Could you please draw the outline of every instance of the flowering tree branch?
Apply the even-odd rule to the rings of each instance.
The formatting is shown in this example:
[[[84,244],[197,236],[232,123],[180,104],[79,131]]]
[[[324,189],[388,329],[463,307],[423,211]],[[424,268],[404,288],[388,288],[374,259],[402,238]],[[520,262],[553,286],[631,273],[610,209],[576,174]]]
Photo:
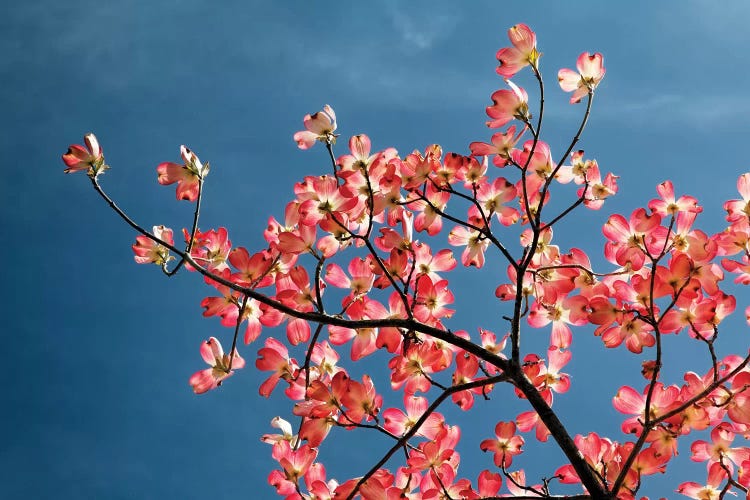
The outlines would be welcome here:
[[[721,322],[736,309],[736,299],[722,290],[723,270],[737,274],[736,283],[750,285],[750,172],[736,182],[742,199],[726,201],[728,229],[711,236],[693,227],[701,208],[691,196],[676,197],[669,180],[656,187],[659,196],[627,217],[614,213],[604,226],[604,256],[616,269],[596,273],[587,253],[577,247],[563,253],[552,238],[581,207],[597,211],[617,190],[617,176],[601,172],[598,163],[575,150],[589,121],[595,92],[605,73],[602,54],[581,53],[574,69],[559,70],[558,83],[574,105],[586,98],[585,110],[574,134],[556,163],[542,132],[546,96],[534,31],[520,23],[508,31],[511,46],[498,50],[498,72],[507,85],[493,93],[487,125],[496,130],[489,142],[471,142],[468,155],[445,153],[438,144],[402,156],[392,147],[374,153],[365,134],[351,136],[348,153],[336,158],[337,120],[330,105],[303,118],[304,127],[293,139],[302,150],[323,142],[331,162],[332,174],[306,178],[295,185],[282,222],[271,217],[264,235],[268,247],[254,253],[231,243],[226,228],[199,230],[203,186],[210,167],[185,145],[180,148],[182,163],[164,162],[157,166],[159,184],[176,186],[176,199],[196,204],[190,230],[184,230],[184,249],[175,244],[172,230],[159,225],[148,231],[131,219],[103,190],[98,177],[109,169],[96,136],[87,133],[83,145],[72,145],[63,156],[67,173],[86,171],[96,192],[138,234],[133,248],[136,262],[157,264],[168,277],[183,269],[199,273],[215,292],[201,302],[204,317],[215,316],[234,333],[229,354],[215,336],[201,343],[200,354],[209,367],[194,373],[189,382],[197,394],[216,389],[246,363],[238,351],[240,333],[245,345],[256,341],[264,331],[285,325],[285,343],[267,334],[254,365],[270,374],[258,391],[267,398],[281,382],[299,421],[295,434],[290,423],[278,416],[271,423],[283,433],[263,435],[278,466],[267,479],[280,495],[288,499],[357,498],[552,498],[633,499],[648,476],[664,471],[687,436],[710,429],[711,441],[693,440],[690,458],[707,463],[707,483],[681,482],[677,491],[690,498],[711,499],[750,489],[750,447],[731,445],[736,435],[747,435],[750,428],[750,354],[719,357],[715,347]],[[622,423],[623,443],[594,433],[572,436],[552,402],[571,387],[571,378],[561,370],[572,360],[573,327],[593,325],[605,348],[650,357],[642,363],[645,389],[621,386],[611,402],[626,417]],[[450,399],[461,411],[471,411],[476,397],[487,399],[497,384],[506,384],[530,409],[498,420],[493,437],[482,440],[479,449],[492,454],[493,465],[480,472],[475,483],[459,476],[459,428],[446,422],[437,409]],[[501,303],[497,317],[510,325],[505,337],[479,326],[479,335],[451,328],[454,297],[447,278],[456,267],[483,268],[490,245],[498,250],[508,276],[499,278],[495,294]],[[317,454],[333,428],[372,432],[394,443],[363,475],[340,481],[328,479]],[[664,383],[664,336],[682,333],[685,341],[705,344],[710,363],[705,375],[687,371],[681,385]],[[567,461],[538,484],[527,484],[524,469],[511,470],[526,443],[520,432],[545,442],[551,436]],[[350,346],[349,359],[354,364],[381,349],[391,356],[386,368],[392,390],[402,394],[405,406],[386,408],[371,376],[352,379],[342,358],[342,346]],[[510,79],[529,66],[539,86],[537,116],[530,115],[527,92]],[[525,325],[538,329],[551,327],[547,351],[536,354],[524,343]],[[549,201],[571,183],[579,187],[553,216],[547,216]],[[457,260],[450,249],[433,250],[425,241],[443,244],[444,222],[456,225],[447,232],[447,244],[462,251]],[[581,485],[583,494],[562,495],[551,492],[553,482]],[[304,360],[299,365],[286,346],[303,348]],[[384,468],[403,451],[403,463],[393,471]],[[491,173],[490,163],[513,179]],[[448,206],[455,199],[463,208]]]

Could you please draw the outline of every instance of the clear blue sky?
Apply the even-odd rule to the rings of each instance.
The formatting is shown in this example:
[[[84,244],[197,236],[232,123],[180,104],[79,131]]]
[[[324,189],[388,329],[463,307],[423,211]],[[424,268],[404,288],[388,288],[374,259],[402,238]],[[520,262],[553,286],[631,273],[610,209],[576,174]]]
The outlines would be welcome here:
[[[268,215],[281,215],[296,180],[330,170],[323,148],[301,153],[290,139],[304,116],[329,102],[337,112],[342,138],[365,131],[377,149],[393,145],[403,153],[438,142],[447,150],[466,154],[469,142],[489,139],[484,112],[492,92],[504,85],[494,72],[496,49],[508,45],[505,30],[522,21],[537,31],[548,88],[548,141],[559,152],[583,108],[570,106],[554,80],[559,67],[573,67],[580,51],[603,51],[607,73],[581,146],[607,170],[620,175],[620,194],[598,214],[586,213],[558,243],[601,251],[600,226],[608,214],[646,204],[658,182],[672,178],[678,191],[696,195],[705,209],[702,226],[713,231],[723,226],[720,202],[735,195],[735,178],[750,167],[747,156],[750,73],[750,5],[746,2],[493,2],[377,1],[358,3],[225,1],[101,2],[68,0],[7,4],[0,22],[0,144],[6,155],[0,185],[0,221],[7,239],[0,249],[3,265],[4,394],[0,419],[0,498],[274,498],[265,478],[273,467],[269,447],[258,440],[273,416],[291,414],[286,399],[258,397],[257,388],[265,376],[251,368],[259,343],[242,351],[250,366],[217,391],[197,398],[186,381],[202,365],[197,346],[210,335],[231,338],[215,318],[202,319],[199,303],[210,292],[195,275],[185,273],[168,280],[153,267],[135,265],[130,248],[135,236],[96,196],[84,174],[64,176],[60,155],[87,132],[95,131],[113,168],[101,179],[105,187],[143,227],[161,223],[178,229],[189,224],[192,206],[174,201],[174,189],[156,185],[155,165],[178,160],[180,143],[188,145],[213,166],[205,191],[202,228],[227,225],[233,242],[258,250]],[[637,377],[640,360],[621,351],[606,351],[585,331],[574,340],[573,390],[555,401],[573,433],[617,429],[620,419],[609,403],[618,386]],[[455,282],[459,312],[449,326],[474,331],[481,314],[500,308],[492,294],[497,266]],[[491,436],[496,420],[514,418],[499,395],[469,416],[460,469],[473,479],[492,459],[478,452],[478,440]],[[343,478],[364,473],[386,442],[343,430],[329,468]],[[542,451],[548,462],[530,453],[517,464],[550,476],[559,462],[554,453]],[[738,320],[725,334],[728,348],[747,349],[747,328]],[[703,372],[706,360],[675,342],[672,359],[695,360]],[[674,481],[657,481],[644,493],[674,497]],[[674,471],[687,471],[702,482],[702,466],[678,465]],[[750,301],[746,289],[737,291],[739,310]],[[683,462],[689,457],[688,441],[679,448]],[[482,323],[500,332],[502,325]]]

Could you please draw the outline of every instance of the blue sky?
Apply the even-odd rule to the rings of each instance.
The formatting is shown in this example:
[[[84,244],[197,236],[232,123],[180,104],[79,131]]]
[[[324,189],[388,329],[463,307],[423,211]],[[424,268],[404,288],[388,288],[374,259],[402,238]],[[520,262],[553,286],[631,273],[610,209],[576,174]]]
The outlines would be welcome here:
[[[749,168],[746,149],[750,100],[749,4],[745,2],[414,2],[374,1],[366,3],[141,1],[111,3],[74,1],[10,4],[0,22],[0,124],[0,144],[8,155],[0,191],[0,220],[9,238],[2,247],[5,364],[0,459],[0,496],[7,498],[188,498],[239,495],[273,498],[265,479],[273,466],[268,446],[258,441],[272,417],[291,413],[284,398],[262,399],[256,392],[265,375],[246,368],[219,390],[197,398],[186,381],[201,365],[198,344],[212,334],[228,341],[231,332],[201,315],[200,300],[210,292],[195,275],[184,273],[167,280],[155,268],[133,264],[130,247],[135,236],[97,197],[84,175],[64,176],[60,155],[87,132],[96,132],[112,170],[101,179],[106,189],[145,228],[160,223],[177,229],[189,224],[192,206],[174,201],[174,189],[156,185],[155,166],[162,161],[178,161],[180,144],[188,145],[213,166],[205,191],[202,227],[228,226],[233,243],[258,250],[268,215],[281,216],[297,179],[330,171],[323,148],[301,153],[290,139],[305,115],[328,103],[336,109],[342,138],[367,132],[376,148],[395,146],[402,154],[438,142],[448,151],[467,153],[469,142],[489,139],[484,112],[492,92],[504,85],[494,71],[496,49],[508,45],[505,30],[521,21],[536,29],[548,91],[547,139],[558,153],[572,133],[583,108],[570,106],[554,80],[559,67],[573,67],[580,51],[602,51],[607,69],[582,146],[606,170],[620,175],[620,194],[599,213],[582,213],[557,243],[601,252],[600,226],[610,212],[628,212],[653,197],[655,184],[672,178],[678,191],[696,195],[705,209],[701,226],[711,232],[723,227],[721,202],[735,196],[735,178]],[[573,433],[618,428],[620,419],[609,403],[618,386],[636,378],[640,360],[621,351],[606,351],[583,331],[575,339],[572,391],[555,401]],[[459,313],[449,326],[476,331],[476,324],[500,307],[492,294],[499,266],[455,279]],[[497,419],[513,419],[500,394],[467,418],[462,468],[470,478],[491,461],[477,452],[477,441],[490,436]],[[364,474],[385,442],[343,431],[328,469],[344,477]],[[643,492],[672,497],[681,473],[702,476],[702,466],[680,465]],[[748,348],[744,321],[728,324],[723,352]],[[524,464],[539,475],[550,475],[559,462],[548,448],[542,465],[530,452]],[[698,352],[675,340],[672,360],[703,363]],[[738,310],[749,302],[747,290],[738,289]],[[258,344],[241,351],[252,362]],[[684,463],[690,452],[685,441],[679,449]]]

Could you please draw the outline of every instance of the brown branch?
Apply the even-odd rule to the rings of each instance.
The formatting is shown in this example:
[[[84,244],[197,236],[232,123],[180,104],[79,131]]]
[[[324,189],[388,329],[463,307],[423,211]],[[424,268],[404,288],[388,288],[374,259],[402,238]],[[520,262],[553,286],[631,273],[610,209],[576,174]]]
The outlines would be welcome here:
[[[715,382],[711,384],[695,396],[684,402],[677,407],[661,415],[650,420],[650,428],[644,430],[635,445],[634,449],[640,449],[645,442],[649,431],[659,424],[684,411],[689,407],[705,398],[720,386],[743,370],[747,366],[750,361],[750,353],[744,359],[737,367]],[[616,494],[622,486],[626,476],[636,457],[631,453],[624,463],[620,472],[612,488],[612,492]],[[648,407],[644,411],[649,412]]]
[[[538,391],[517,365],[513,364],[512,369],[509,375],[514,384],[522,392],[547,428],[574,469],[584,486],[592,494],[591,498],[602,499],[614,498],[613,496],[586,461],[575,443],[560,420]]]
[[[429,417],[448,397],[454,393],[503,381],[508,379],[504,373],[496,376],[482,379],[450,387],[438,396],[417,421],[384,455],[357,483],[354,488],[347,497],[347,500],[352,500],[362,485],[370,478],[400,449],[416,434]]]

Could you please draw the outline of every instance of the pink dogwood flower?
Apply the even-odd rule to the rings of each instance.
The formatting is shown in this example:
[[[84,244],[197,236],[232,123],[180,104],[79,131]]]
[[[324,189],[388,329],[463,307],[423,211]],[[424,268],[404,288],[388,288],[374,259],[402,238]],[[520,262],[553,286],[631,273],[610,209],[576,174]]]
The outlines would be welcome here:
[[[512,457],[521,453],[524,440],[521,436],[516,436],[516,424],[512,422],[501,422],[496,423],[495,432],[496,438],[483,440],[480,444],[481,451],[490,451],[494,452],[494,462],[499,467],[509,467],[512,463]]]
[[[327,103],[322,110],[311,115],[305,115],[303,122],[306,130],[298,132],[294,134],[294,140],[297,144],[299,148],[304,150],[312,147],[316,141],[335,143],[337,135],[334,133],[337,127],[335,112]]]
[[[135,254],[134,259],[138,264],[153,263],[160,266],[175,258],[169,255],[169,250],[164,246],[145,236],[141,235],[136,237],[136,243],[131,246]],[[170,245],[174,245],[172,229],[161,225],[153,227],[153,235],[159,239]]]
[[[84,136],[84,140],[86,147],[76,144],[69,147],[66,153],[62,155],[62,159],[66,166],[65,173],[71,173],[83,170],[87,170],[88,176],[94,177],[105,170],[109,168],[104,162],[104,158],[102,149],[99,144],[97,139],[93,133],[89,133]]]
[[[508,36],[513,46],[502,48],[497,52],[496,58],[498,59],[499,65],[496,71],[499,75],[506,78],[510,78],[527,65],[535,66],[541,54],[536,50],[536,35],[526,24],[520,23],[511,27],[508,31]]]
[[[196,394],[200,394],[216,388],[221,385],[224,380],[232,375],[235,369],[239,369],[245,367],[245,360],[237,353],[236,348],[233,352],[233,357],[224,353],[221,344],[215,337],[211,337],[210,339],[202,343],[200,351],[203,360],[212,367],[194,373],[190,378],[189,382]]]
[[[531,118],[528,107],[528,96],[525,90],[519,87],[509,80],[505,80],[511,89],[501,89],[494,92],[491,97],[494,105],[486,107],[486,113],[492,119],[486,123],[489,128],[498,128],[502,127],[513,119],[518,119],[525,123]]]
[[[196,201],[198,195],[200,182],[208,173],[210,167],[207,162],[204,166],[195,153],[185,146],[183,144],[180,149],[182,158],[184,163],[182,165],[171,162],[163,162],[157,166],[158,180],[159,184],[164,185],[170,185],[177,182],[176,196],[178,200]]]
[[[601,53],[596,53],[592,54],[585,52],[578,57],[577,64],[578,73],[570,69],[561,69],[558,74],[558,81],[563,91],[568,92],[574,92],[570,100],[571,104],[578,103],[584,96],[593,92],[604,76],[606,71],[603,65],[603,57]]]

